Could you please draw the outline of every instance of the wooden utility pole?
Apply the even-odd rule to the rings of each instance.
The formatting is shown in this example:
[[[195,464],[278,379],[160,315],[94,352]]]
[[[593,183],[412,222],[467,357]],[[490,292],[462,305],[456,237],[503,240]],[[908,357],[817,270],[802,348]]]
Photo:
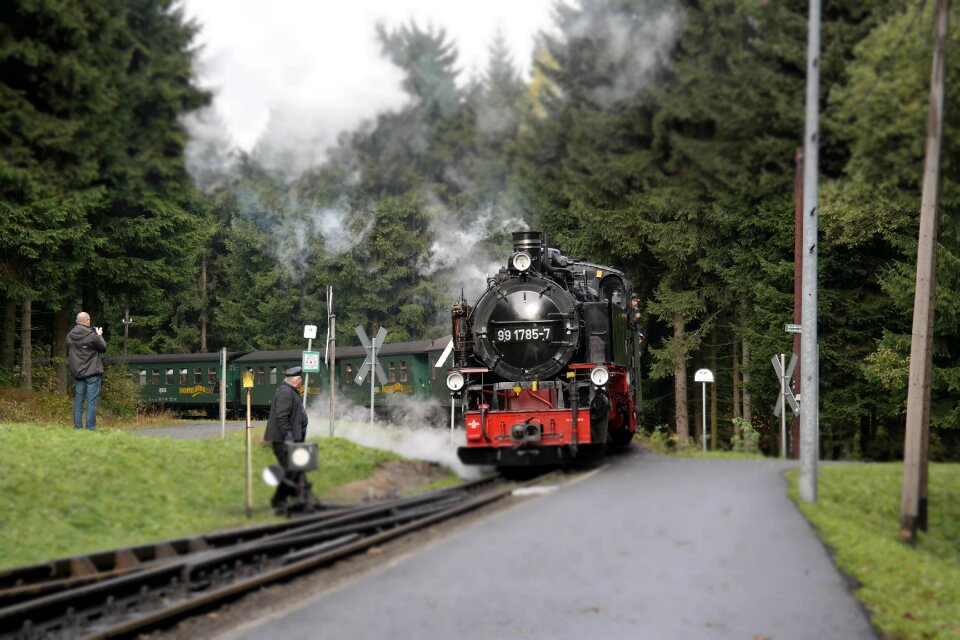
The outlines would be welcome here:
[[[804,155],[803,147],[797,147],[795,161],[795,225],[794,262],[794,308],[793,323],[802,324],[803,224],[803,188]],[[799,460],[800,454],[800,420],[799,415],[793,415],[790,454],[791,458]],[[801,379],[802,367],[799,359],[794,370],[794,384],[792,392],[799,396],[802,404],[802,390]],[[793,353],[800,355],[802,347],[800,333],[794,333],[793,338]]]
[[[129,312],[129,308],[125,308],[125,315],[122,321],[124,326],[123,343],[123,354],[125,358],[127,355],[127,345],[129,329],[129,325],[134,321],[130,317]]]
[[[936,263],[938,202],[940,179],[940,164],[944,103],[944,86],[948,29],[949,0],[937,0],[935,12],[935,30],[921,206],[910,361],[904,459],[904,471],[900,523],[900,541],[913,545],[917,542],[917,529],[927,530],[927,449],[929,434],[930,395],[933,327],[936,292]]]

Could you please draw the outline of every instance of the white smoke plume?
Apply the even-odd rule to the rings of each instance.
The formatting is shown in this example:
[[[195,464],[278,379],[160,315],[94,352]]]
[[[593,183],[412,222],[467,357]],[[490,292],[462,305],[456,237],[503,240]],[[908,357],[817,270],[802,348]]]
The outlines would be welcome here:
[[[640,18],[627,19],[622,15],[608,12],[603,25],[605,53],[610,56],[611,65],[621,71],[615,75],[612,84],[597,86],[592,91],[594,98],[603,106],[608,108],[618,103],[636,98],[644,91],[655,78],[657,72],[665,63],[669,54],[682,32],[685,22],[683,10],[677,5],[664,6],[659,12]],[[574,37],[595,37],[595,26],[584,13],[583,19],[574,25],[571,31]]]
[[[369,408],[356,405],[338,396],[336,400],[334,435],[365,447],[390,451],[406,458],[434,463],[449,469],[463,479],[473,479],[492,473],[489,467],[465,466],[458,459],[455,449],[465,445],[465,432],[461,429],[449,430],[449,406],[444,417],[437,401],[402,397],[392,398],[390,404],[396,413],[406,413],[403,417],[389,423],[376,418],[371,426]],[[312,395],[309,412],[309,438],[329,438],[329,395]]]

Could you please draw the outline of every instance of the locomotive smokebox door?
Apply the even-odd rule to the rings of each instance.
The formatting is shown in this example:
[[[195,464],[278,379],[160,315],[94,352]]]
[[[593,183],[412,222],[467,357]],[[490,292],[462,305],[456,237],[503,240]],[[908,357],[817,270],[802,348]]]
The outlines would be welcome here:
[[[551,377],[567,365],[577,347],[580,337],[580,320],[573,299],[553,282],[537,277],[509,279],[483,296],[474,310],[473,326],[476,337],[475,351],[487,367],[506,380],[537,380]]]

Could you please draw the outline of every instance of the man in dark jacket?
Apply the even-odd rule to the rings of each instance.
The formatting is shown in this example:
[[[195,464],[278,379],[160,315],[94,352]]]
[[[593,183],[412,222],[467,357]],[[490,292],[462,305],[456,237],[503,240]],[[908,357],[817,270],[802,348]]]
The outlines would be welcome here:
[[[288,474],[278,486],[270,504],[273,508],[279,510],[283,509],[288,497],[296,496],[298,486],[305,481],[301,473],[289,473],[287,443],[303,442],[306,434],[308,419],[304,408],[299,390],[302,380],[302,369],[298,365],[284,371],[285,381],[279,385],[272,400],[264,440],[272,443],[273,450],[279,464]]]
[[[86,428],[93,431],[96,427],[96,412],[104,370],[100,354],[105,352],[107,347],[102,336],[103,332],[101,327],[92,328],[89,314],[81,311],[76,318],[77,325],[68,333],[66,340],[68,353],[69,371],[75,382],[74,425],[75,430],[83,430],[83,405],[86,400]]]

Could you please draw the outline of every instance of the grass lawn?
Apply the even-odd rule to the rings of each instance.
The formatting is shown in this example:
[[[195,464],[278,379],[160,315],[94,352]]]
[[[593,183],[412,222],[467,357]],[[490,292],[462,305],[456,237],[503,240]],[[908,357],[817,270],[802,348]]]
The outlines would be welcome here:
[[[861,583],[855,594],[871,613],[874,624],[889,638],[960,638],[960,464],[931,464],[929,468],[929,532],[921,533],[916,549],[899,543],[899,517],[903,472],[903,464],[840,465],[819,467],[817,503],[807,504],[799,500],[796,468],[788,472],[791,496],[822,538],[835,551],[835,561],[843,571]]]
[[[139,436],[112,429],[76,432],[71,427],[0,423],[0,566],[6,567],[39,562],[56,558],[192,535],[245,524],[246,520],[245,439],[243,432],[228,434],[226,439],[180,440]],[[398,459],[393,453],[361,447],[340,438],[318,440],[320,468],[309,475],[316,494],[321,496],[334,487],[369,476],[381,462]],[[253,454],[253,486],[254,522],[275,519],[268,507],[273,490],[260,480],[261,469],[275,462],[271,449],[260,445],[254,435]]]

